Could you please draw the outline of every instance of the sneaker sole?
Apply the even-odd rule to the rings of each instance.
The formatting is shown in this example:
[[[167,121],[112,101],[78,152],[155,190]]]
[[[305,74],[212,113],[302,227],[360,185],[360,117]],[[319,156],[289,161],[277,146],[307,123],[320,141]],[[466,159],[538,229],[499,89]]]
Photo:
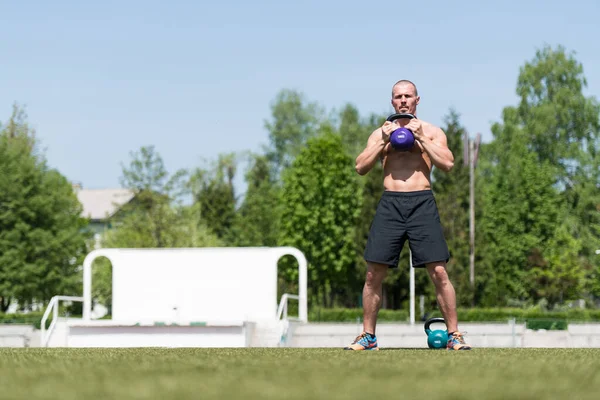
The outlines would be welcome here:
[[[369,348],[358,349],[354,349],[346,347],[342,350],[357,351],[378,351],[379,349],[379,347]]]

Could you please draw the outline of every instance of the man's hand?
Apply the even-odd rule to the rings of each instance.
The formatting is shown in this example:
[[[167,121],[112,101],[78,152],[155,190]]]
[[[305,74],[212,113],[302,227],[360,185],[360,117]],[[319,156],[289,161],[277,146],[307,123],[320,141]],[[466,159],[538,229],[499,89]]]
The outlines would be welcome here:
[[[389,142],[391,133],[397,129],[398,125],[395,123],[388,121],[387,121],[382,125],[381,129],[382,133],[382,137],[383,141],[387,144]]]
[[[413,136],[415,137],[415,140],[422,141],[424,138],[424,134],[422,124],[418,119],[415,118],[410,120],[410,121],[405,127],[413,132]]]

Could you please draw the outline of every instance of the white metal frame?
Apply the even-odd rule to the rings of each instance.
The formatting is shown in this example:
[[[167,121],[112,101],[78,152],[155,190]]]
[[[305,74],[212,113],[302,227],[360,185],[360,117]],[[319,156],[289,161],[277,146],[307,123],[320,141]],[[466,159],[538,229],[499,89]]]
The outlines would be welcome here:
[[[284,293],[281,298],[281,300],[278,307],[277,314],[277,319],[280,320],[284,319],[286,320],[291,319],[289,318],[288,317],[288,300],[291,299],[299,300],[300,296],[287,293]],[[300,318],[290,318],[292,319],[297,320],[301,320]],[[305,322],[307,321],[302,321]]]
[[[59,295],[53,297],[50,301],[42,318],[41,323],[41,346],[46,348],[54,330],[58,319],[59,305],[59,301],[71,301],[84,302],[84,297],[68,296],[63,296]],[[53,319],[47,331],[45,327],[50,312],[53,312]]]

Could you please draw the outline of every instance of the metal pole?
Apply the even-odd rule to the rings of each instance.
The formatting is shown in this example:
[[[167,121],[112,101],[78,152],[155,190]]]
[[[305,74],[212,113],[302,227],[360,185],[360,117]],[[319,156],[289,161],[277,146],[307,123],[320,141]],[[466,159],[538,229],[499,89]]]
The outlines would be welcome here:
[[[475,176],[474,172],[475,164],[474,152],[475,148],[475,143],[472,141],[470,141],[469,146],[469,155],[470,193],[470,227],[469,231],[470,235],[470,280],[471,288],[474,294],[475,273],[474,269],[475,253],[475,183]]]
[[[517,347],[516,342],[516,320],[515,318],[511,318],[509,321],[509,323],[511,327],[512,345],[513,348]]]
[[[410,324],[413,325],[415,324],[415,272],[413,267],[412,258],[412,252],[409,247],[409,254],[410,276]]]

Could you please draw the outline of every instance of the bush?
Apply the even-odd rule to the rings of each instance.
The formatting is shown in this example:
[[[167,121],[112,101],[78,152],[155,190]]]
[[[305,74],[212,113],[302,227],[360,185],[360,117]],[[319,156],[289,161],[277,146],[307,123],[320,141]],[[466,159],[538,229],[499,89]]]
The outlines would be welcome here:
[[[31,324],[37,329],[41,329],[41,321],[44,313],[38,312],[32,312],[25,314],[4,314],[0,313],[0,324]],[[48,327],[51,321],[52,317],[51,314],[46,323],[46,327]]]
[[[594,309],[574,309],[566,311],[545,311],[537,309],[501,308],[490,309],[480,308],[472,309],[458,309],[459,322],[506,322],[513,318],[520,323],[526,323],[527,329],[542,329],[555,330],[566,329],[569,322],[600,322],[600,310]],[[364,311],[360,308],[314,308],[309,310],[308,317],[310,322],[362,323]],[[39,312],[32,312],[25,314],[0,314],[0,324],[31,324],[39,330],[43,313]],[[410,321],[408,310],[399,310],[381,309],[378,318],[378,322],[391,322],[402,323]],[[426,316],[429,318],[442,316],[438,310]],[[52,313],[46,323],[47,328],[52,320]],[[417,321],[421,320],[420,315],[416,315]],[[290,316],[297,315],[291,311]],[[81,316],[72,315],[75,319]],[[103,318],[110,319],[110,315]]]
[[[32,312],[28,313],[22,313],[6,314],[0,313],[0,324],[26,324],[33,325],[37,329],[41,329],[41,321],[43,317],[43,312]],[[53,315],[51,312],[46,322],[46,328],[48,328],[53,319]],[[81,318],[81,315],[70,315],[70,317],[75,318]],[[65,317],[64,312],[61,311],[59,314],[60,317]]]
[[[458,309],[458,317],[460,322],[505,322],[514,318],[517,322],[526,323],[529,329],[564,329],[569,322],[587,322],[600,321],[600,310],[576,309],[565,311],[544,311],[537,308],[524,309],[516,308],[475,308],[471,309]],[[359,308],[346,309],[342,308],[327,309],[316,308],[309,311],[309,322],[353,322],[362,321],[363,311]],[[379,313],[378,321],[385,322],[407,322],[409,318],[408,310],[394,310],[382,309]],[[437,309],[426,317],[441,317],[441,313]],[[421,315],[416,315],[418,321]]]
[[[600,310],[574,309],[566,311],[544,311],[536,308],[526,309],[510,308],[480,309],[477,308],[473,309],[458,309],[458,315],[459,321],[471,322],[478,321],[484,322],[499,321],[506,321],[514,318],[519,322],[523,322],[529,320],[555,320],[576,321],[600,321]],[[430,316],[441,316],[438,310]]]
[[[309,310],[308,316],[309,322],[353,322],[362,321],[363,317],[363,310],[360,308],[333,308],[329,309],[325,308],[316,308]],[[379,313],[378,321],[383,322],[405,322],[409,320],[409,313],[405,310],[396,310],[382,309]]]
[[[532,319],[526,321],[526,329],[538,330],[542,329],[549,330],[567,330],[568,324],[567,320],[555,319]]]

